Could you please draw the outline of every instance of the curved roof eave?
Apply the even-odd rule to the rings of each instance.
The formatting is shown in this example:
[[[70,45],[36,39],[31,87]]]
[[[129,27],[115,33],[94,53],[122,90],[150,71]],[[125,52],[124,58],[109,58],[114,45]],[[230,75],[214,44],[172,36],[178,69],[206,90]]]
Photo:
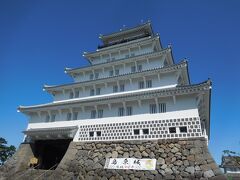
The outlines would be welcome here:
[[[71,75],[71,74],[77,72],[75,71],[79,72],[78,71],[90,68],[104,65],[111,63],[116,63],[126,60],[126,58],[123,58],[121,59],[109,62],[105,62],[97,64],[91,65],[92,66],[87,66],[75,68],[65,68],[65,73]],[[166,52],[164,51],[168,52],[169,51],[170,53],[171,49],[170,48],[166,48],[164,49],[160,50],[162,51],[148,53],[139,55],[138,56],[130,57],[127,59],[132,59],[143,56],[143,57],[146,56],[153,54],[162,53]],[[172,60],[172,56],[171,54],[171,58]],[[172,64],[174,64],[173,62]]]
[[[122,31],[118,31],[113,33],[102,35],[100,35],[100,39],[103,41],[105,41],[107,39],[111,38],[115,36],[120,36],[122,34],[127,33],[132,31],[136,31],[138,29],[146,27],[151,29],[150,30],[150,31],[153,35],[153,30],[150,22],[146,22],[148,23],[145,23],[141,25],[136,26],[131,28],[123,29]]]
[[[85,98],[85,99],[82,98],[67,100],[59,102],[55,102],[43,104],[32,106],[19,106],[18,111],[23,112],[23,113],[29,111],[29,112],[43,108],[46,108],[60,106],[64,106],[68,104],[72,104],[87,103],[93,102],[95,103],[99,101],[109,100],[113,99],[124,98],[139,96],[143,97],[143,96],[148,94],[165,93],[170,96],[176,94],[181,94],[184,92],[185,94],[201,92],[207,90],[211,89],[211,82],[212,81],[208,80],[201,83],[192,85],[185,85],[177,86],[173,88],[156,89],[152,89],[151,91],[148,89],[145,90],[140,92],[132,92],[126,93],[114,94],[110,96],[98,97]],[[188,93],[187,90],[191,90]]]
[[[157,68],[152,69],[138,72],[133,73],[129,73],[123,74],[116,76],[103,78],[94,80],[81,82],[77,82],[61,85],[49,86],[51,85],[44,85],[43,89],[47,91],[50,92],[52,88],[54,92],[54,89],[68,86],[80,84],[88,83],[90,82],[102,80],[112,78],[127,76],[131,75],[136,74],[144,73],[156,70],[160,70],[169,69],[179,66],[182,66],[178,68],[181,68],[187,66],[187,61],[183,61],[178,64],[175,64],[168,66]]]

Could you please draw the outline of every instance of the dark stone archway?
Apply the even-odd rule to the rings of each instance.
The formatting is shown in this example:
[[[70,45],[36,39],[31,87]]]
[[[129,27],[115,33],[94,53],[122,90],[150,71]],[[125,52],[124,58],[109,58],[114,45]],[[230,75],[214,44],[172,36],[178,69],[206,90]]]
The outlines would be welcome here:
[[[55,169],[62,159],[65,154],[72,139],[59,139],[55,140],[41,140],[35,141],[34,146],[34,154],[39,160],[39,169],[49,169],[55,166],[53,169]]]

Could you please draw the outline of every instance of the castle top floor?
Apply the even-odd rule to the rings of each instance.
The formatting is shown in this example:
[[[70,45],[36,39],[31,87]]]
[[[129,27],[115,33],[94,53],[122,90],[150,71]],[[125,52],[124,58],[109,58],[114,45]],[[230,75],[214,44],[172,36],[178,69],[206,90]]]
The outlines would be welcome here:
[[[119,32],[117,32],[105,35],[100,35],[99,39],[100,37],[101,41],[102,39],[103,45],[99,46],[98,49],[104,48],[110,46],[117,44],[121,44],[122,43],[127,42],[141,38],[151,36],[153,35],[153,31],[150,23],[149,22],[133,28],[132,28],[121,30],[121,28]]]

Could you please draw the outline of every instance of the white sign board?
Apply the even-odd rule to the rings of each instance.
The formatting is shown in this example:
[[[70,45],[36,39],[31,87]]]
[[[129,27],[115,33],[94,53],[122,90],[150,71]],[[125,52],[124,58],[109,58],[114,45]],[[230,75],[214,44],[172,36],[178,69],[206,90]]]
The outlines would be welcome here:
[[[107,169],[127,169],[144,170],[155,170],[156,166],[156,159],[145,159],[127,158],[109,158],[111,159],[106,159],[106,162],[104,168]]]

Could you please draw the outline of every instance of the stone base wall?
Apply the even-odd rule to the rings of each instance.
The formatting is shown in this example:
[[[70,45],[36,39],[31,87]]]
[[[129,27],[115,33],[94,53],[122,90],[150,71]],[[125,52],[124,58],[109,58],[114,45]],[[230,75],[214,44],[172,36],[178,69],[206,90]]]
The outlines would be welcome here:
[[[71,143],[67,153],[61,163],[55,171],[65,177],[65,174],[70,172],[80,179],[208,179],[216,177],[221,177],[222,173],[209,153],[205,139],[201,138],[202,139],[174,140],[139,141],[109,142],[85,143],[81,142]],[[153,158],[157,159],[157,163],[156,170],[152,171],[128,170],[108,170],[103,168],[105,164],[106,158],[120,158],[122,157],[127,158],[131,157],[136,158]]]
[[[31,144],[26,144],[24,143],[20,145],[16,153],[8,160],[7,160],[3,166],[0,166],[0,180],[13,178],[14,177],[19,173],[25,172],[29,167],[28,168],[28,163],[30,159],[30,158],[34,157],[32,148],[33,149]]]
[[[67,151],[64,157],[56,170],[52,171],[51,175],[49,175],[48,179],[75,179],[98,180],[132,179],[136,180],[155,179],[200,179],[204,180],[211,179],[221,180],[222,179],[226,179],[216,164],[209,152],[207,147],[206,140],[202,138],[197,139],[182,139],[166,140],[144,141],[124,141],[102,142],[71,142]],[[107,158],[123,158],[155,158],[157,161],[156,170],[149,171],[141,170],[114,170],[104,169],[105,162]]]

